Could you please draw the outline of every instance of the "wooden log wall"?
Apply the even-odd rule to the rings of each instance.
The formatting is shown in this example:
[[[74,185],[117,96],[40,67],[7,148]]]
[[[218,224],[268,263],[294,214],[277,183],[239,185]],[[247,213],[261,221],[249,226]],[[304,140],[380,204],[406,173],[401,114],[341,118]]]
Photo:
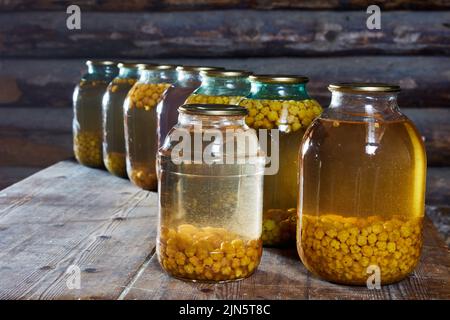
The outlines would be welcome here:
[[[43,167],[71,156],[71,94],[74,86],[85,69],[84,61],[89,58],[211,65],[247,69],[257,73],[304,74],[310,76],[309,91],[324,106],[328,105],[330,95],[325,86],[334,81],[380,81],[400,84],[403,90],[399,98],[400,105],[417,124],[426,141],[429,165],[445,167],[450,164],[450,0],[411,1],[313,0],[300,1],[274,0],[170,0],[96,1],[0,0],[0,189]],[[381,30],[366,30],[366,9],[369,4],[378,4],[382,9]],[[82,29],[70,31],[66,27],[66,7],[72,4],[78,4],[82,10],[81,21]],[[438,173],[433,173],[432,184],[443,186]],[[430,192],[428,198],[443,200],[439,193]]]

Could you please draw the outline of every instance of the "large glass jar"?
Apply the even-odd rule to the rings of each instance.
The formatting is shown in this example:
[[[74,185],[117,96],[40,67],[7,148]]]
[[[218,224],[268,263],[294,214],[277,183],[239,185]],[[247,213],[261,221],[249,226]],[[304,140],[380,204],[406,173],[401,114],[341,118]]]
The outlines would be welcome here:
[[[136,81],[139,75],[139,64],[129,63],[118,63],[119,73],[108,86],[103,98],[103,161],[107,170],[114,175],[125,178],[127,176],[126,169],[126,156],[124,132],[124,124],[123,107],[124,101],[129,91]]]
[[[235,70],[212,70],[208,71],[201,71],[200,74],[202,79],[201,86],[192,93],[186,100],[186,104],[194,104],[198,103],[207,104],[219,104],[238,105],[241,100],[250,93],[250,83],[248,78],[251,74],[250,72]]]
[[[133,183],[143,189],[153,191],[157,191],[156,160],[157,148],[158,144],[157,133],[157,117],[156,106],[161,100],[165,91],[176,81],[176,66],[168,65],[161,65],[155,66],[147,65],[140,68],[140,77],[138,81],[131,89],[128,94],[124,104],[125,122],[125,138],[127,154],[127,172],[128,176]]]
[[[102,101],[103,95],[109,83],[118,74],[118,69],[115,63],[110,61],[87,61],[88,71],[81,79],[79,83],[76,87],[73,94],[73,145],[75,157],[80,164],[93,167],[103,167],[102,152]]]
[[[158,160],[159,184],[159,221],[157,247],[158,258],[163,269],[172,276],[186,280],[220,282],[240,279],[250,276],[259,264],[262,252],[261,232],[262,216],[262,193],[265,158],[259,149],[256,133],[246,126],[244,118],[247,111],[243,107],[226,105],[186,105],[179,108],[179,122],[170,132],[159,152]]]
[[[398,281],[407,276],[415,267],[421,254],[426,168],[426,156],[421,138],[412,122],[400,112],[396,100],[399,87],[385,84],[342,83],[328,86],[333,95],[330,106],[309,128],[302,143],[300,154],[300,184],[298,238],[297,246],[299,254],[305,266],[316,275],[333,282],[356,285],[366,285],[369,275],[379,275],[378,283],[387,284]]]
[[[298,195],[297,175],[298,161],[298,152],[305,130],[314,118],[318,116],[322,110],[321,106],[314,100],[309,97],[305,86],[309,78],[298,76],[283,76],[262,75],[250,77],[251,85],[251,93],[239,104],[249,109],[249,114],[245,120],[250,127],[257,129],[274,129],[278,131],[260,131],[260,135],[266,135],[266,141],[270,142],[267,146],[267,154],[271,159],[270,165],[272,169],[267,169],[264,182],[263,234],[262,238],[265,246],[295,246],[296,228],[296,210]]]
[[[179,66],[176,68],[177,74],[177,81],[167,89],[162,100],[160,102],[157,107],[158,125],[158,148],[162,145],[170,129],[176,125],[178,120],[178,107],[184,104],[185,101],[193,91],[199,87],[201,83],[200,72],[210,70],[223,70],[223,68],[200,66]]]

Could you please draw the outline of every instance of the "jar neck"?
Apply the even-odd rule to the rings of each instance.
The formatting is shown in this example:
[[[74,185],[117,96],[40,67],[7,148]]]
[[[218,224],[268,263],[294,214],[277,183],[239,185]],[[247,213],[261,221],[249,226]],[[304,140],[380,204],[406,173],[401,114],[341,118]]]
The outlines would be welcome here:
[[[329,108],[329,112],[335,114],[341,114],[347,117],[360,118],[372,118],[388,119],[400,115],[400,111],[397,102],[397,93],[387,92],[373,93],[375,92],[348,93],[346,92],[333,91],[331,101]]]
[[[92,79],[100,79],[108,81],[112,80],[112,79],[118,75],[118,67],[114,65],[98,65],[92,64],[88,66],[88,72],[85,78]]]
[[[247,98],[254,99],[273,99],[296,100],[301,100],[310,99],[306,89],[306,83],[294,84],[272,83],[265,83],[257,81],[251,81],[251,90],[250,94]]]
[[[139,72],[138,68],[134,67],[122,67],[120,68],[119,69],[119,73],[118,77],[121,78],[130,78],[135,79],[139,78]]]
[[[179,113],[178,122],[178,127],[201,126],[204,128],[212,128],[241,127],[245,127],[245,116],[213,116],[195,115],[183,113]]]
[[[223,77],[217,76],[211,77],[203,75],[201,85],[194,93],[198,94],[211,95],[217,95],[240,96],[247,96],[250,91],[250,83],[247,77]]]
[[[174,85],[174,86],[178,87],[195,88],[199,87],[201,84],[201,79],[200,75],[198,71],[194,71],[178,70],[177,73],[177,80]]]
[[[177,74],[176,70],[145,70],[145,69],[140,71],[140,73],[139,82],[148,83],[169,83],[171,84],[175,82],[177,78]]]

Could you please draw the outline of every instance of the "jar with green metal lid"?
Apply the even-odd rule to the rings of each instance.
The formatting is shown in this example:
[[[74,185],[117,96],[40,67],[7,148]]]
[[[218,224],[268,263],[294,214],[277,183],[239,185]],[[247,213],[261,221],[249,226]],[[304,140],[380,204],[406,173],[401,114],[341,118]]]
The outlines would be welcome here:
[[[157,130],[157,105],[162,99],[165,92],[177,79],[176,66],[170,65],[145,65],[140,68],[140,76],[138,80],[130,90],[124,103],[125,129],[125,142],[127,154],[127,172],[128,176],[133,183],[143,189],[155,191],[157,188],[157,181],[155,164],[158,145]]]
[[[201,86],[192,93],[186,100],[187,104],[203,103],[212,104],[224,104],[237,105],[250,91],[250,83],[248,78],[251,74],[250,72],[237,70],[211,70],[200,72],[202,80]]]
[[[124,132],[124,120],[123,105],[126,97],[129,91],[136,82],[139,76],[139,68],[143,64],[133,63],[118,63],[119,73],[112,81],[109,85],[103,97],[103,161],[107,170],[114,175],[121,177],[127,177],[126,168],[126,156]]]
[[[262,238],[265,245],[270,246],[276,246],[295,245],[298,190],[297,184],[298,152],[305,130],[314,118],[321,114],[322,109],[320,105],[308,95],[306,85],[308,78],[301,76],[257,75],[250,76],[251,86],[251,93],[239,103],[248,109],[249,113],[246,119],[246,124],[255,129],[274,129],[278,131],[260,131],[260,139],[262,134],[266,135],[267,147],[267,153],[271,160],[270,166],[272,170],[266,169],[264,185],[263,233]]]
[[[159,221],[157,241],[157,253],[160,264],[167,273],[178,278],[191,281],[222,282],[242,279],[250,276],[259,265],[262,252],[261,232],[262,226],[262,189],[265,158],[259,147],[256,133],[245,124],[246,109],[235,105],[189,104],[179,108],[179,122],[170,132],[158,153],[159,192]],[[214,136],[214,145],[211,149],[211,140]]]
[[[158,147],[160,147],[163,143],[167,134],[171,128],[177,124],[178,118],[178,107],[184,104],[185,100],[200,86],[201,82],[200,71],[221,70],[225,70],[219,67],[199,66],[179,66],[176,68],[177,74],[177,81],[169,87],[164,95],[164,99],[161,100],[157,107],[158,121]]]
[[[78,162],[84,165],[92,167],[103,167],[102,146],[102,139],[103,135],[102,124],[102,99],[108,85],[117,74],[118,70],[116,63],[109,61],[92,61],[90,60],[85,63],[88,67],[88,72],[82,77],[73,94],[73,146],[75,156]]]

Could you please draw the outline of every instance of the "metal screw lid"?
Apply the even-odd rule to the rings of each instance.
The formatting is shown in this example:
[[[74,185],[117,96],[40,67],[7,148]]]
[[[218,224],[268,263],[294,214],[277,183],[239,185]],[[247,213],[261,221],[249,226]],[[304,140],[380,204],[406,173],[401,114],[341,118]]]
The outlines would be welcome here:
[[[348,83],[345,82],[341,83],[333,83],[328,86],[329,91],[352,92],[358,93],[365,92],[375,93],[378,92],[398,92],[401,90],[400,86],[391,84],[383,83],[370,83],[348,82]]]
[[[252,75],[248,78],[252,81],[274,84],[296,84],[307,83],[309,80],[309,78],[305,76],[289,75],[276,75],[267,74],[263,75]]]
[[[252,73],[247,71],[239,70],[230,70],[224,69],[226,70],[210,70],[202,71],[199,73],[203,76],[213,77],[247,77],[251,75]]]
[[[248,110],[243,107],[235,105],[217,104],[186,104],[179,107],[178,110],[181,113],[196,115],[215,116],[245,116],[248,114]]]

